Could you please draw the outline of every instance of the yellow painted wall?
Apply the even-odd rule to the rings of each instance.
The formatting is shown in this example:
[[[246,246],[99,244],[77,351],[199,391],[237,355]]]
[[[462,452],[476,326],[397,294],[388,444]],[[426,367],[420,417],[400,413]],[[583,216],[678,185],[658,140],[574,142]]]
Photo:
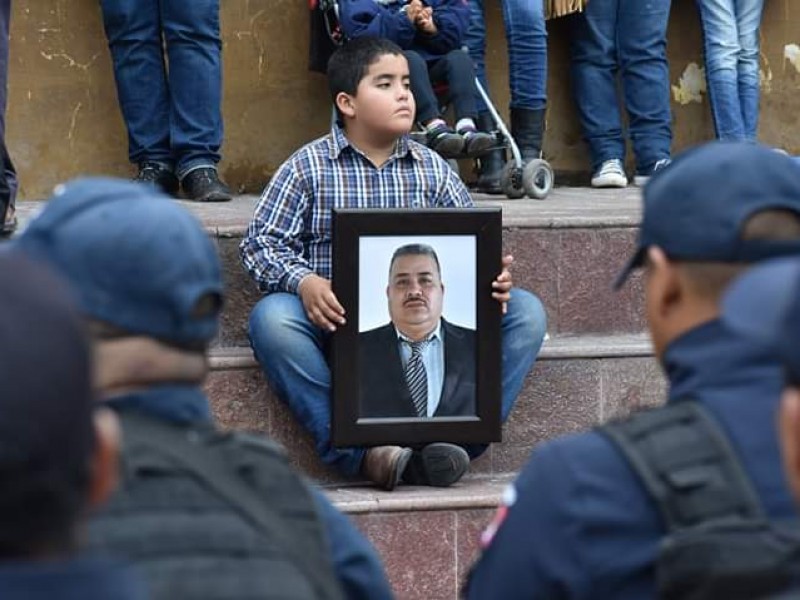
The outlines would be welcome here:
[[[9,85],[8,143],[20,173],[22,198],[38,198],[47,194],[57,182],[82,174],[129,175],[126,136],[116,100],[111,65],[102,27],[98,0],[14,0]],[[330,109],[323,77],[307,71],[307,2],[295,0],[222,0],[225,140],[222,175],[241,191],[258,191],[278,165],[299,145],[327,130]],[[784,58],[785,46],[800,43],[800,0],[768,0],[763,31],[764,98],[762,105],[761,138],[800,155],[800,57],[795,64]],[[550,23],[550,106],[546,152],[556,168],[563,171],[584,171],[588,168],[569,90],[566,28],[563,20]],[[674,0],[669,41],[672,83],[676,85],[690,62],[702,66],[699,28],[693,0]],[[506,58],[500,11],[494,0],[488,0],[490,82],[496,103],[504,112],[508,102]],[[676,150],[712,136],[707,100],[702,95],[699,102],[673,103]]]

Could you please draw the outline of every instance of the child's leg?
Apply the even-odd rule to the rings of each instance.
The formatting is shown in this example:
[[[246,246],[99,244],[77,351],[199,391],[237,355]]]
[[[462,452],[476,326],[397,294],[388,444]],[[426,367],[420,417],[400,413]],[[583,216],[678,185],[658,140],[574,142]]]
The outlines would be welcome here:
[[[427,131],[427,143],[429,147],[446,157],[454,157],[460,155],[464,145],[464,139],[452,131],[440,117],[438,101],[435,95],[429,74],[429,68],[427,63],[417,52],[411,51],[404,52],[409,65],[411,89],[416,105],[416,119]],[[434,70],[442,60],[432,64]]]
[[[456,132],[464,137],[466,153],[471,156],[477,156],[483,153],[494,145],[494,139],[490,134],[478,132],[475,120],[477,117],[475,79],[475,73],[470,56],[462,50],[453,50],[430,67],[430,77],[432,81],[443,81],[447,83],[449,91],[449,97],[454,109],[456,120]]]

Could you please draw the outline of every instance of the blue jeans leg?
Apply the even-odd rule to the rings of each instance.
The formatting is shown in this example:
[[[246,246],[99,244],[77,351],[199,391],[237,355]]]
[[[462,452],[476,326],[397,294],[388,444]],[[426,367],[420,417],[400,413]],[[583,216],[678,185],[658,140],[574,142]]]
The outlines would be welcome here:
[[[403,51],[409,65],[410,83],[416,106],[416,111],[415,118],[418,123],[425,124],[440,115],[439,105],[431,83],[427,63],[419,53],[411,50]]]
[[[170,132],[173,152],[176,159],[176,172],[180,178],[190,170],[202,166],[212,166],[219,162],[223,133],[221,106],[222,81],[219,0],[161,0],[161,16],[169,61],[169,85],[172,97],[170,120]]]
[[[9,49],[9,30],[10,20],[11,0],[0,0],[0,138],[5,139],[5,115],[7,100],[7,82]],[[10,192],[10,206],[14,207],[17,188],[17,182],[16,173],[13,168],[5,169],[5,174]]]
[[[740,53],[738,63],[738,87],[745,137],[749,140],[756,140],[759,114],[760,90],[760,42],[759,33],[763,12],[764,0],[737,0],[737,12]]]
[[[617,45],[619,0],[590,0],[584,12],[574,17],[570,40],[572,58],[571,71],[575,99],[584,136],[589,147],[593,171],[605,161],[611,159],[625,159],[625,145],[617,91],[618,53]]]
[[[546,334],[547,324],[547,316],[543,305],[537,296],[523,289],[513,288],[507,311],[501,321],[501,339],[502,401],[501,416],[503,423],[507,420],[523,386],[526,377],[533,367]],[[471,458],[475,458],[483,453],[488,446],[481,444],[464,446]]]
[[[333,465],[346,475],[358,474],[365,448],[334,448],[331,444],[331,375],[323,350],[327,335],[308,320],[300,298],[294,294],[282,293],[272,293],[262,298],[254,307],[249,319],[249,335],[255,355],[268,380],[282,400],[287,404],[297,420],[312,435],[317,453],[326,464]]]
[[[430,80],[435,83],[442,82],[448,83],[448,101],[453,107],[456,121],[465,118],[477,118],[477,113],[475,100],[476,92],[474,82],[475,76],[471,59],[467,53],[460,49],[451,51],[447,55],[435,62],[429,64],[428,69]]]
[[[547,33],[545,24],[543,2],[536,0],[501,0],[509,58],[509,83],[511,94],[511,106],[515,108],[542,109],[546,104],[547,60]],[[488,90],[485,65],[486,31],[483,0],[468,0],[470,11],[470,22],[464,40],[474,64],[476,74],[483,87]],[[487,110],[482,100],[478,97],[477,104],[479,112]]]
[[[637,173],[650,174],[656,162],[670,156],[672,136],[671,123],[669,73],[666,50],[667,32],[671,0],[619,0],[619,20],[617,28],[619,63],[626,107],[629,119],[629,131],[637,166]]]
[[[711,111],[717,138],[721,140],[740,141],[746,137],[738,86],[738,65],[739,45],[735,4],[735,0],[698,0],[704,39],[705,65]]]
[[[171,103],[163,54],[159,7],[159,0],[101,0],[104,25],[112,56],[120,107],[128,130],[130,160],[135,164],[149,159],[171,165],[173,158],[170,143],[170,107]]]

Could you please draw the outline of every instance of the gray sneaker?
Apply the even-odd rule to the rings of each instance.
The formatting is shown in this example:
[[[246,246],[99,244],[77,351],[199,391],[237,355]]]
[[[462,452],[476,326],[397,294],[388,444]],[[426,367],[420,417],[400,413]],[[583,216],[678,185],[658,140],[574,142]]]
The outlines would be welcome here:
[[[623,164],[620,159],[610,159],[603,162],[593,175],[591,181],[591,186],[595,188],[625,188],[628,184],[627,176],[624,170]]]
[[[636,174],[634,178],[634,185],[638,187],[644,187],[654,174],[662,170],[671,164],[671,159],[665,158],[656,162],[649,174]]]

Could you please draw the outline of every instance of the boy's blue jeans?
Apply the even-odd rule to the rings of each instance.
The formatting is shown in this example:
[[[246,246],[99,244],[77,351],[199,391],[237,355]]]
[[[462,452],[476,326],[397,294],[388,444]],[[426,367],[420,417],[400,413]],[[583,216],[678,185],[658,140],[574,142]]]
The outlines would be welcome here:
[[[666,35],[671,0],[591,0],[583,13],[574,16],[571,37],[573,87],[583,132],[589,146],[594,170],[608,159],[624,159],[626,152],[618,98],[617,73],[621,76],[622,91],[629,118],[629,130],[639,174],[649,174],[657,161],[669,157],[672,136],[671,127],[669,76],[666,52]]]
[[[287,293],[275,293],[264,296],[256,305],[250,315],[249,328],[250,341],[256,357],[270,383],[304,428],[311,433],[318,454],[324,462],[337,468],[346,475],[356,475],[359,471],[366,448],[334,448],[331,444],[331,374],[323,350],[328,335],[309,321],[299,296]],[[527,291],[514,288],[512,292],[507,313],[502,318],[502,420],[506,420],[523,385],[524,379],[534,364],[546,332],[546,315],[543,305],[537,297]],[[465,447],[472,458],[477,457],[487,448],[484,444]]]
[[[544,3],[540,0],[501,0],[508,49],[511,108],[535,109],[543,109],[546,104],[547,62],[547,34],[544,16]],[[484,14],[484,0],[468,0],[470,11],[470,22],[464,41],[473,60],[477,76],[483,87],[488,91],[485,65],[486,29]],[[477,109],[481,112],[487,110],[483,102],[479,97]]]
[[[120,105],[129,134],[129,155],[131,162],[155,161],[174,168],[179,177],[199,166],[212,166],[219,162],[223,131],[221,108],[221,46],[219,22],[219,0],[101,0],[104,24],[111,51]],[[165,65],[164,46],[169,67]]]
[[[756,140],[758,126],[760,81],[759,60],[759,31],[765,0],[697,0],[704,33],[705,63],[709,97],[717,138],[723,140]]]

